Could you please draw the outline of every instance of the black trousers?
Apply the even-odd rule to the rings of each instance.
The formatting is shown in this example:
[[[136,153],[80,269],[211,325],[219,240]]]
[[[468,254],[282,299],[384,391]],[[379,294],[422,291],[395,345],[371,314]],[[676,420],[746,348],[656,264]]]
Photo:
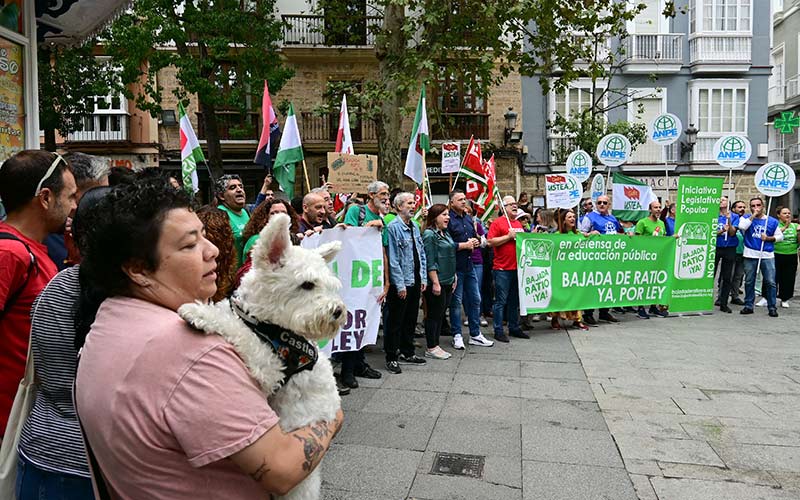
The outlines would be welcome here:
[[[420,301],[420,291],[421,287],[418,282],[414,285],[406,288],[406,296],[404,300],[398,296],[397,289],[394,285],[390,285],[387,298],[388,313],[387,318],[387,324],[384,328],[384,346],[386,361],[396,361],[398,357],[398,351],[404,355],[409,357],[415,354],[413,339],[418,316]]]
[[[335,353],[333,356],[341,362],[341,373],[344,377],[345,374],[361,374],[367,368],[368,364],[366,363],[365,356],[363,351],[349,351],[347,352]]]
[[[790,300],[793,296],[794,288],[798,265],[798,258],[797,254],[781,254],[775,253],[776,280],[777,288],[777,297],[783,301]]]
[[[425,327],[426,341],[428,349],[438,346],[440,342],[440,336],[443,324],[445,324],[445,314],[450,304],[452,296],[452,283],[445,285],[441,285],[441,292],[438,296],[433,294],[432,288],[430,285],[424,293],[425,299],[427,306],[427,317],[425,321]]]
[[[717,247],[715,258],[715,270],[720,271],[719,279],[720,283],[718,299],[720,307],[727,306],[731,291],[733,274],[736,262],[736,246],[729,247]],[[720,260],[722,263],[721,267],[719,266]]]

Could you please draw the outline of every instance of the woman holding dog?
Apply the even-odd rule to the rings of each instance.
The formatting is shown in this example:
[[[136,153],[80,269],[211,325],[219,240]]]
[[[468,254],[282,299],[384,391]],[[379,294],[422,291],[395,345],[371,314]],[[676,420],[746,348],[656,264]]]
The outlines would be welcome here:
[[[101,475],[113,498],[192,499],[200,498],[261,499],[272,493],[283,495],[308,476],[321,460],[342,422],[341,410],[333,422],[322,422],[285,433],[277,426],[278,418],[233,347],[217,335],[206,335],[190,328],[175,312],[184,302],[207,301],[216,292],[216,248],[205,238],[202,224],[190,207],[187,193],[169,187],[163,180],[151,179],[115,189],[93,208],[96,222],[86,236],[87,252],[80,268],[81,296],[79,307],[77,345],[84,344],[78,365],[75,393],[77,412],[101,471],[93,471],[95,479]]]
[[[427,345],[425,356],[434,359],[449,359],[452,355],[441,348],[439,339],[446,312],[456,286],[456,250],[457,246],[447,230],[450,218],[448,207],[443,204],[434,204],[428,211],[426,226],[423,237],[429,286],[424,293],[427,310],[427,316],[425,320],[425,330]]]

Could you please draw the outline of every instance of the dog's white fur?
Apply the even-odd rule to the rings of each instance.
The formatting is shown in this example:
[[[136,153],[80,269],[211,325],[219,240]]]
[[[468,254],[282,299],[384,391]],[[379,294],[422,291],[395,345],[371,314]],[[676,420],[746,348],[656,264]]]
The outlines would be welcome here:
[[[338,293],[340,283],[327,266],[342,245],[337,241],[310,250],[292,245],[289,236],[289,216],[275,213],[264,229],[252,251],[252,268],[243,278],[236,295],[243,310],[256,319],[283,327],[312,341],[331,338],[336,334],[346,319],[347,310]],[[227,299],[214,304],[195,303],[183,305],[178,312],[184,320],[208,334],[219,334],[233,346],[268,398],[270,405],[279,416],[281,429],[286,433],[319,421],[332,421],[341,405],[330,362],[324,355],[319,355],[313,370],[305,370],[295,375],[281,388],[283,365],[270,346],[260,341],[232,310]],[[294,500],[317,500],[320,496],[321,479],[319,466],[310,475],[283,498]]]

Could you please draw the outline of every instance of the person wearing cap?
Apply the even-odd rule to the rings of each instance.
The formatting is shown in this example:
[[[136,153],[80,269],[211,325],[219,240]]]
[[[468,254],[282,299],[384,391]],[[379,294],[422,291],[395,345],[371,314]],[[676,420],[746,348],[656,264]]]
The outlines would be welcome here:
[[[505,196],[502,200],[506,215],[497,217],[491,224],[487,238],[488,245],[494,249],[495,255],[493,263],[493,275],[495,283],[495,297],[493,309],[493,323],[495,340],[502,342],[509,342],[509,338],[505,334],[503,330],[503,320],[507,319],[509,335],[520,338],[531,338],[521,330],[519,319],[519,299],[517,273],[516,246],[516,233],[523,231],[522,224],[516,218],[518,214],[518,206],[514,196]],[[507,311],[507,318],[503,317]]]

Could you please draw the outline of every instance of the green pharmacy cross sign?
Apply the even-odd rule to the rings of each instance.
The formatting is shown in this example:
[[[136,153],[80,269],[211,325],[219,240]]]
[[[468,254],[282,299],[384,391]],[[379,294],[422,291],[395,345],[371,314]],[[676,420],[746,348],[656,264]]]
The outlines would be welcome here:
[[[800,128],[800,116],[795,116],[795,111],[786,111],[781,113],[781,117],[774,120],[774,127],[784,134],[792,134],[795,128]]]

